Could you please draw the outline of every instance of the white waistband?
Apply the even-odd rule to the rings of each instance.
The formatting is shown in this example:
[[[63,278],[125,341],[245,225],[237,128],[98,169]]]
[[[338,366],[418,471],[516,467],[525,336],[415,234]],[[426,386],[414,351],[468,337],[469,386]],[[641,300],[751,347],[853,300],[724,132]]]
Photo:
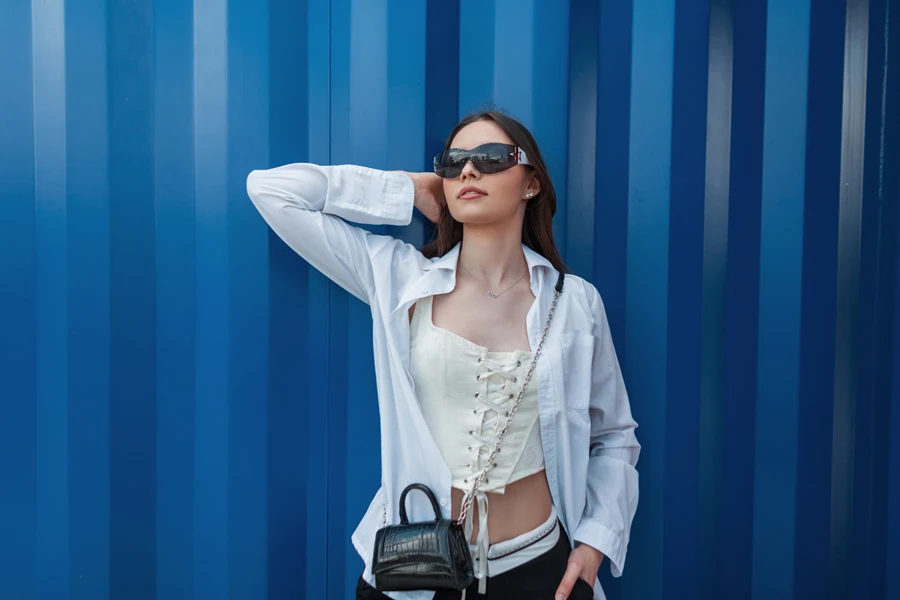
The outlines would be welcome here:
[[[555,506],[551,506],[551,514],[543,524],[534,529],[507,540],[490,545],[485,554],[479,543],[469,545],[473,556],[480,559],[486,555],[487,564],[479,569],[481,565],[476,561],[476,573],[481,576],[480,584],[488,577],[499,575],[523,564],[545,553],[554,547],[558,541],[560,534],[558,516]]]

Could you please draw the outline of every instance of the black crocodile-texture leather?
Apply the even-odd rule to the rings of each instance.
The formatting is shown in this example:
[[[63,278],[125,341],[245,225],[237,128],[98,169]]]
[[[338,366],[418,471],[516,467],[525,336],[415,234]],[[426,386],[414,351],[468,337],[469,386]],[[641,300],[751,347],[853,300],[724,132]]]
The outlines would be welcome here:
[[[469,547],[462,528],[454,521],[441,518],[436,499],[432,491],[422,484],[410,484],[401,495],[401,524],[388,526],[379,530],[376,535],[372,570],[378,591],[443,590],[463,590],[475,580]],[[406,494],[413,489],[421,490],[429,497],[436,516],[435,521],[408,523],[405,507]]]
[[[372,570],[378,591],[436,590],[463,590],[475,580],[470,552],[463,530],[453,521],[442,519],[434,521],[389,526],[377,531]]]

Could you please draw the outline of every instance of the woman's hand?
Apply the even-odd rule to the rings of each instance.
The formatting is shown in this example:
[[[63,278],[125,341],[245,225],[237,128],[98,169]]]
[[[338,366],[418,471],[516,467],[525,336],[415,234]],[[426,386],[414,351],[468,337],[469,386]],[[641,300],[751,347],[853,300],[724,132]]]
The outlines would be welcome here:
[[[593,588],[601,564],[605,556],[598,550],[585,544],[578,544],[569,554],[567,569],[555,595],[556,600],[566,600],[572,592],[573,588],[579,577],[583,579]]]
[[[435,174],[426,172],[416,173],[401,171],[406,175],[410,177],[413,182],[415,187],[414,198],[414,206],[428,219],[435,224],[438,220],[442,209],[446,202],[443,191],[443,182],[442,178]]]

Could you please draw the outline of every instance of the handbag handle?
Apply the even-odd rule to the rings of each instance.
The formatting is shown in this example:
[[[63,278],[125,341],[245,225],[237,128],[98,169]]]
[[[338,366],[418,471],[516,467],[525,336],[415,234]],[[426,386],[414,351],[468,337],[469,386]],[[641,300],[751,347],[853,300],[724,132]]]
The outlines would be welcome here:
[[[441,514],[436,497],[431,489],[425,485],[420,483],[414,483],[407,486],[402,492],[400,498],[400,518],[402,524],[409,524],[405,502],[408,492],[412,490],[418,490],[424,492],[431,502],[435,515],[435,520],[437,521],[441,519]]]

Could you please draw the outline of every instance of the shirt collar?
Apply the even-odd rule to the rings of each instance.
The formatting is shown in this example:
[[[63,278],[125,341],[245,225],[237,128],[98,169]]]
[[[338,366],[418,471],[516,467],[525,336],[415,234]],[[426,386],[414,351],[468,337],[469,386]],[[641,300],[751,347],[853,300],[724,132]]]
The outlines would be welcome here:
[[[433,260],[424,266],[422,276],[409,285],[397,304],[392,310],[392,314],[407,304],[425,296],[446,293],[452,290],[455,285],[458,260],[461,247],[461,241],[443,256]],[[521,245],[531,277],[530,286],[535,295],[539,295],[542,288],[542,279],[541,274],[536,272],[536,267],[546,267],[552,274],[555,270],[550,261],[524,244]]]
[[[461,242],[459,242],[443,256],[431,262],[424,267],[425,271],[436,269],[448,269],[454,272],[457,270],[458,260],[461,247]],[[541,266],[547,267],[552,271],[553,267],[549,260],[540,254],[536,252],[523,243],[521,247],[525,256],[527,265],[530,273],[533,274],[536,267]]]

